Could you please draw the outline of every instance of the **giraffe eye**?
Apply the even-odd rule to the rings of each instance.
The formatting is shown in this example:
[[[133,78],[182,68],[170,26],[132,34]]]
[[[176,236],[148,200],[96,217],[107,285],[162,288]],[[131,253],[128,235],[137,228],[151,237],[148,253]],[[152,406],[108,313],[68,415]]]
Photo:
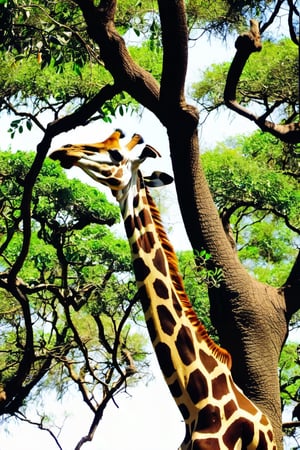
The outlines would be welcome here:
[[[115,150],[109,150],[110,155],[113,160],[117,162],[121,162],[124,159],[122,154],[118,151],[120,150],[113,149]]]

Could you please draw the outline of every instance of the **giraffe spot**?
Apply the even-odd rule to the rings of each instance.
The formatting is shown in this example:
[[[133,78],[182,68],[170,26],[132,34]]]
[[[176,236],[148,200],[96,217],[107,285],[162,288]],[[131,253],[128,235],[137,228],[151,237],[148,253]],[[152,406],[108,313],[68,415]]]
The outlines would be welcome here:
[[[220,412],[219,408],[213,405],[208,404],[204,408],[199,411],[198,417],[197,424],[195,428],[195,431],[208,432],[214,433],[218,431],[220,429],[221,425],[221,421]]]
[[[124,221],[124,224],[127,237],[130,239],[134,231],[133,220],[132,216],[130,214],[129,217],[128,215]]]
[[[224,412],[226,420],[228,420],[237,409],[238,409],[237,406],[233,400],[231,400],[226,404],[224,406]]]
[[[88,145],[86,144],[82,146],[82,150],[86,150],[89,151],[96,152],[96,150],[95,146],[91,145]],[[67,147],[67,146],[63,146],[66,147]],[[71,145],[67,145],[69,146]]]
[[[233,391],[234,394],[236,399],[237,399],[238,405],[242,410],[244,410],[248,411],[251,415],[255,415],[257,413],[257,409],[251,401],[238,389],[232,379],[230,379]]]
[[[274,436],[272,430],[268,430],[268,432],[267,433],[269,438],[272,443],[274,439]]]
[[[182,394],[182,390],[180,386],[178,381],[177,380],[173,383],[168,385],[169,389],[171,393],[172,397],[177,398],[181,396]]]
[[[257,450],[263,450],[267,448],[268,448],[268,446],[266,438],[264,433],[261,429],[259,432],[259,442],[257,448]]]
[[[218,400],[220,399],[229,392],[228,386],[227,379],[225,374],[220,374],[220,375],[213,379],[212,382],[212,389],[213,397]]]
[[[173,334],[175,325],[176,325],[176,322],[174,318],[166,306],[162,305],[157,306],[157,310],[160,322],[161,327],[164,332],[170,336]]]
[[[246,448],[253,440],[254,432],[254,424],[250,421],[245,418],[240,418],[236,420],[228,427],[223,435],[223,441],[225,445],[229,448],[234,448],[238,440],[241,439],[242,441],[242,448]],[[257,447],[257,449],[261,448],[261,450],[268,447]]]
[[[145,229],[152,221],[149,211],[145,209],[142,209],[139,214],[140,219],[143,226]]]
[[[180,329],[177,336],[175,343],[177,349],[180,357],[183,363],[183,364],[188,365],[195,361],[196,357],[193,341],[192,334],[189,328],[183,325]]]
[[[141,286],[138,291],[138,296],[142,304],[143,310],[146,313],[150,306],[150,300],[146,290],[145,286]]]
[[[112,175],[112,171],[110,170],[103,170],[102,169],[101,174],[106,177],[110,177]]]
[[[121,180],[116,178],[110,178],[109,181],[109,185],[112,186],[119,186],[121,184]]]
[[[209,438],[205,439],[195,439],[193,443],[193,450],[221,450],[219,443],[219,440],[216,438]]]
[[[179,404],[178,407],[185,421],[186,420],[189,418],[190,414],[188,409],[186,405],[182,403],[183,404]]]
[[[161,367],[161,369],[163,373],[166,378],[170,377],[175,371],[171,355],[171,351],[168,345],[160,342],[156,345],[155,349],[157,357]]]
[[[266,416],[263,414],[261,418],[260,423],[265,426],[266,426],[270,423],[269,422]]]
[[[152,232],[147,232],[138,238],[138,239],[134,247],[134,253],[138,253],[137,252],[140,247],[145,253],[150,253],[154,245],[155,241],[154,237]]]
[[[174,291],[172,289],[172,298],[174,310],[176,311],[178,317],[180,318],[182,315],[182,307]]]
[[[153,343],[156,338],[156,334],[157,335],[155,326],[154,325],[153,319],[150,317],[147,321],[147,327],[150,338]]]
[[[204,350],[200,349],[199,352],[200,359],[202,363],[208,372],[209,373],[211,373],[215,368],[218,365],[215,359],[212,355],[207,354]]]
[[[121,179],[123,175],[123,170],[124,169],[120,168],[116,171],[115,176],[115,178],[118,179],[119,183],[121,183]]]
[[[149,267],[144,263],[143,259],[139,257],[133,260],[133,266],[137,282],[142,281],[144,281],[147,276],[149,275],[150,271]]]
[[[162,250],[160,249],[158,249],[155,254],[154,258],[153,259],[153,263],[159,272],[166,276],[167,274],[165,262],[165,256]]]
[[[196,404],[201,400],[207,397],[208,395],[208,388],[206,379],[199,369],[196,369],[190,374],[186,389],[193,403]]]
[[[139,203],[139,194],[137,194],[133,199],[133,205],[134,209],[136,209]]]
[[[141,231],[143,228],[141,221],[139,216],[134,215],[134,226],[137,230]]]
[[[133,255],[137,255],[139,250],[139,246],[138,246],[137,242],[132,242],[131,244],[131,248]]]
[[[166,300],[167,299],[169,298],[169,292],[167,287],[163,281],[157,278],[154,282],[153,285],[155,291],[158,297],[159,297]]]

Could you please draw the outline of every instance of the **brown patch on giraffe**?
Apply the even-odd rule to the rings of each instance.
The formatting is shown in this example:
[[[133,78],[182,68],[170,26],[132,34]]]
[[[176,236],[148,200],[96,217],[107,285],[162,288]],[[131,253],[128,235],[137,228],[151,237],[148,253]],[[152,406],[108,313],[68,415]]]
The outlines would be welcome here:
[[[220,409],[214,405],[209,404],[202,408],[199,412],[198,417],[197,424],[194,430],[200,432],[205,432],[209,431],[210,433],[214,433],[218,432],[221,427],[221,420]]]
[[[274,435],[272,431],[273,430],[268,430],[267,434],[271,442],[275,441],[274,440]]]
[[[269,422],[266,416],[263,414],[260,420],[260,422],[262,425],[266,426],[270,423]]]
[[[230,379],[231,386],[236,399],[237,399],[238,405],[242,410],[245,410],[249,412],[253,416],[257,413],[257,409],[254,405],[242,392],[238,390],[234,383],[232,379]]]
[[[207,354],[204,350],[200,349],[199,352],[200,359],[202,363],[208,372],[211,373],[215,368],[218,365],[215,359],[212,355]]]
[[[114,177],[118,179],[120,183],[120,181],[121,177],[122,179],[123,173],[123,168],[119,168],[115,173]]]
[[[175,372],[175,370],[172,359],[171,352],[171,351],[168,345],[164,343],[160,342],[155,346],[155,349],[161,369],[165,377],[168,378]]]
[[[144,263],[143,259],[139,257],[133,260],[133,265],[136,278],[137,282],[142,281],[144,281],[147,276],[149,275],[150,271],[149,267]]]
[[[134,225],[135,229],[139,230],[137,231],[141,231],[143,230],[143,226],[141,220],[139,216],[134,215],[133,219],[134,221]]]
[[[154,322],[151,316],[147,321],[147,326],[148,332],[152,343],[153,342],[154,342],[156,338],[157,334],[156,329],[154,325]]]
[[[193,443],[193,450],[221,450],[218,439],[216,438],[208,438],[206,439],[196,439]]]
[[[168,385],[170,391],[172,396],[175,398],[177,398],[181,396],[182,394],[182,390],[179,384],[178,380],[175,380],[175,382],[171,384]]]
[[[179,302],[175,292],[172,289],[172,296],[173,306],[176,313],[179,318],[181,317],[183,313],[181,304]]]
[[[165,276],[167,275],[167,273],[165,261],[165,256],[162,250],[160,249],[158,249],[155,254],[154,258],[153,259],[153,264],[157,269],[157,270]]]
[[[97,147],[93,145],[84,144],[83,146],[82,144],[82,150],[86,150],[89,151],[94,152],[94,153],[98,151]],[[70,144],[66,144],[68,145],[63,146],[63,148],[67,148],[69,146],[73,146]]]
[[[149,308],[150,306],[150,300],[145,287],[144,285],[140,287],[138,291],[138,296],[142,304],[142,306],[145,313]]]
[[[153,285],[155,291],[158,297],[159,297],[166,300],[167,299],[169,298],[169,291],[167,287],[163,281],[157,278],[154,282]]]
[[[227,380],[227,378],[225,374],[220,374],[220,375],[213,379],[212,382],[212,393],[214,398],[218,400],[222,398],[223,396],[228,394],[229,392]]]
[[[234,400],[230,400],[227,404],[224,405],[224,412],[226,420],[228,420],[232,415],[238,408]]]
[[[120,185],[121,183],[121,181],[117,178],[112,177],[112,178],[109,179],[109,184],[110,186],[114,186],[115,187]]]
[[[259,442],[257,448],[257,450],[264,450],[268,448],[268,447],[265,435],[263,431],[261,429],[259,432]]]
[[[152,221],[149,211],[145,209],[142,209],[139,214],[140,219],[144,227],[146,228]]]
[[[186,420],[190,417],[190,413],[187,406],[186,405],[182,403],[183,404],[179,404],[178,407],[184,419],[185,420]]]
[[[124,223],[126,234],[129,240],[132,236],[134,231],[133,222],[133,217],[130,215],[128,215],[124,221]],[[137,253],[135,250],[134,253]]]
[[[190,374],[186,389],[193,403],[196,404],[201,400],[207,397],[208,395],[208,388],[206,379],[199,369],[196,369]]]
[[[107,178],[111,176],[113,172],[111,171],[113,170],[102,170],[101,173],[104,177],[108,177]]]
[[[150,253],[153,248],[154,244],[155,244],[155,240],[152,232],[146,232],[141,236],[139,237],[134,245],[135,246],[134,249],[136,254],[138,252],[138,248],[142,249],[145,253]]]
[[[136,209],[139,203],[139,194],[137,194],[133,199],[133,205],[134,209]]]
[[[250,421],[244,418],[239,418],[232,423],[227,429],[223,435],[223,442],[229,449],[234,448],[237,442],[241,437],[242,440],[242,449],[246,448],[253,441],[254,433],[254,424]],[[261,450],[268,447],[257,447],[257,449],[261,448]]]
[[[163,305],[158,305],[157,310],[160,322],[161,327],[162,329],[167,335],[172,336],[174,332],[174,328],[176,324],[177,323],[167,307]]]
[[[195,349],[194,347],[192,334],[189,328],[183,325],[182,325],[177,335],[177,337],[175,343],[177,349],[180,357],[183,363],[183,364],[188,365],[195,361],[196,357]]]

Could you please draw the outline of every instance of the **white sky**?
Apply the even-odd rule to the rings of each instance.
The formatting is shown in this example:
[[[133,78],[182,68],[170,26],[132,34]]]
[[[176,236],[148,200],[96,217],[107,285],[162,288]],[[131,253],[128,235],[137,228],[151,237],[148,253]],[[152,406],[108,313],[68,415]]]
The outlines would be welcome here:
[[[129,393],[133,396],[123,395],[116,398],[119,408],[112,404],[106,409],[92,443],[86,443],[82,448],[88,450],[172,450],[177,449],[184,437],[184,425],[160,373],[156,360],[154,358],[151,368],[156,379],[147,386],[140,385],[136,388],[130,388]],[[134,116],[120,117],[110,125],[100,122],[62,134],[53,140],[52,150],[66,143],[96,142],[106,138],[116,127],[123,129],[129,139],[133,133],[138,132],[144,137],[144,141],[157,148],[162,155],[162,159],[150,161],[154,168],[149,167],[148,160],[145,164],[147,170],[164,170],[172,174],[167,137],[164,129],[151,113],[145,111],[141,119]],[[72,450],[80,438],[87,433],[90,423],[91,417],[78,393],[71,393],[62,405],[50,395],[44,399],[45,406],[65,423],[60,441],[64,450]],[[57,450],[57,446],[48,434],[26,425],[16,425],[11,422],[6,426],[0,422],[0,450]],[[229,136],[244,132],[249,132],[255,129],[252,123],[245,119],[227,112],[217,117],[212,117],[206,122],[200,135],[201,147],[210,147]],[[189,79],[196,80],[199,72],[210,64],[232,59],[235,51],[234,46],[227,48],[225,43],[212,41],[214,45],[203,42],[190,49]],[[11,145],[13,149],[34,149],[42,137],[40,132],[25,132],[17,136],[11,142],[7,132],[11,118],[0,121],[1,148],[4,149]],[[172,200],[172,207],[169,211],[173,224],[173,230],[169,235],[177,250],[189,247],[176,202]],[[74,176],[82,178],[82,172],[71,169]],[[170,195],[175,195],[174,189]]]

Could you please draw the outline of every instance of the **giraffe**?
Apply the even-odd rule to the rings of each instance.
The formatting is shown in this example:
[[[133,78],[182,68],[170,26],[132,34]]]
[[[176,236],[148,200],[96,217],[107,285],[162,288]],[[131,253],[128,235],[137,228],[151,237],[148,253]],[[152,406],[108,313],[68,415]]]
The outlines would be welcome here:
[[[144,140],[136,133],[126,145],[121,145],[120,139],[124,137],[122,131],[117,129],[112,135],[102,142],[91,144],[66,145],[52,152],[50,158],[59,161],[63,168],[79,167],[95,180],[103,185],[108,186],[119,203],[131,251],[139,298],[141,302],[148,330],[160,367],[170,391],[185,422],[186,434],[180,450],[231,450],[276,449],[272,428],[268,419],[243,393],[234,382],[231,375],[231,356],[226,350],[218,346],[209,336],[203,324],[197,317],[185,292],[175,253],[163,227],[159,212],[147,188],[170,184],[174,179],[165,173],[155,172],[149,177],[142,176],[139,165],[148,158],[155,158],[161,155],[148,144],[138,153],[132,150]]]

